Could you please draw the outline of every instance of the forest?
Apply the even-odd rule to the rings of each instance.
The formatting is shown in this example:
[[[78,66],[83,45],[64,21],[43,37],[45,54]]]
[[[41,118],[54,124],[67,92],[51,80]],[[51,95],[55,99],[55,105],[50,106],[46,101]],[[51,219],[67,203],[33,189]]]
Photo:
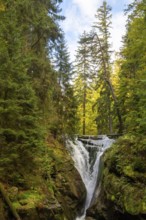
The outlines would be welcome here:
[[[116,58],[114,60],[111,44],[112,10],[105,0],[94,15],[96,19],[91,28],[90,32],[84,31],[78,41],[78,46],[74,63],[70,61],[70,56],[64,33],[60,24],[65,18],[61,11],[62,0],[0,0],[0,220],[7,220],[17,219],[32,220],[46,219],[55,220],[73,220],[65,206],[58,211],[42,217],[26,217],[25,210],[39,206],[39,209],[46,207],[42,201],[46,195],[58,209],[56,199],[62,204],[67,203],[61,200],[65,193],[71,189],[72,176],[69,181],[66,173],[58,174],[67,169],[64,161],[71,161],[68,166],[72,167],[71,159],[67,154],[65,147],[65,139],[73,139],[75,135],[94,135],[109,134],[121,136],[115,145],[105,156],[105,170],[103,176],[103,184],[107,189],[107,198],[130,214],[137,215],[139,219],[146,219],[138,216],[145,216],[146,212],[146,0],[134,0],[125,11],[127,17],[126,32],[123,38],[123,45],[120,52],[116,54]],[[119,197],[120,185],[117,178],[121,178],[121,184],[128,185],[127,191],[122,191],[127,197]],[[138,201],[133,207],[123,204],[130,194],[131,202]],[[76,203],[80,195],[78,191],[73,197]],[[111,177],[110,172],[116,173],[116,177]],[[143,203],[143,208],[134,208]],[[113,182],[112,188],[109,182]],[[80,179],[76,177],[74,181]],[[64,184],[62,188],[61,181]]]

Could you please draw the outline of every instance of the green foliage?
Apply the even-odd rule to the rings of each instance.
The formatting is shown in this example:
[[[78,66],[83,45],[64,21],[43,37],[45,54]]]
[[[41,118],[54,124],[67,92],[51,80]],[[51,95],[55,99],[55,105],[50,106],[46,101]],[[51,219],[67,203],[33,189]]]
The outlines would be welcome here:
[[[106,1],[103,1],[103,3],[97,11],[96,16],[95,14],[96,20],[93,27],[93,37],[94,35],[93,44],[93,56],[97,66],[97,72],[98,70],[96,82],[98,90],[99,96],[97,100],[96,99],[97,115],[96,120],[98,131],[98,133],[102,134],[111,133],[113,132],[113,126],[114,110],[114,106],[111,88],[112,88],[110,81],[111,75],[111,46],[109,42],[110,40],[111,16],[112,17],[111,13],[111,9],[109,5],[108,6]]]
[[[18,20],[17,13],[15,5],[9,8],[9,7],[6,3],[6,11],[0,14],[1,19],[0,24],[0,33],[1,39],[0,43],[3,43],[3,45],[0,49],[0,61],[1,65],[0,70],[0,88],[1,86],[0,95],[0,146],[1,150],[0,161],[1,167],[5,166],[5,172],[11,172],[13,169],[14,164],[19,166],[21,163],[22,167],[25,161],[29,160],[31,164],[32,159],[31,155],[36,147],[40,145],[43,139],[38,125],[39,121],[39,114],[37,104],[37,99],[34,91],[31,84],[29,76],[27,74],[27,67],[26,58],[22,52],[24,45],[21,26],[18,28]]]
[[[107,199],[113,202],[119,209],[132,215],[136,215],[140,214],[145,213],[145,203],[146,193],[145,189],[146,179],[146,147],[144,150],[143,145],[146,142],[139,137],[132,135],[126,135],[118,139],[113,147],[107,151],[104,157],[104,163],[105,165],[103,177],[103,184]]]
[[[37,155],[45,149],[45,136],[51,133],[55,136],[60,135],[64,132],[68,132],[68,128],[71,127],[69,133],[74,129],[71,125],[71,118],[75,111],[72,99],[72,88],[67,84],[66,94],[64,100],[65,110],[68,115],[61,121],[67,127],[65,131],[61,130],[60,125],[60,118],[64,116],[64,112],[59,112],[58,103],[61,99],[63,92],[60,88],[57,71],[53,68],[51,57],[57,41],[61,35],[61,31],[57,21],[65,19],[60,14],[59,5],[62,1],[50,1],[18,0],[14,2],[10,0],[0,2],[0,89],[0,162],[0,175],[2,180],[8,181],[23,186],[27,185],[24,173],[27,175],[35,167],[37,162],[41,162],[36,160]],[[68,62],[69,57],[66,55],[66,62],[64,65],[68,68]],[[65,120],[70,120],[70,123],[65,122]],[[67,71],[65,69],[61,71]],[[46,169],[52,169],[50,167]]]
[[[59,84],[59,88],[61,92],[62,93],[58,94],[57,100],[56,100],[58,105],[57,112],[59,116],[59,120],[57,126],[58,127],[59,125],[60,134],[67,135],[65,134],[74,135],[76,132],[76,120],[77,122],[76,113],[76,101],[74,95],[73,88],[71,84],[71,83],[73,76],[73,71],[72,64],[70,63],[68,50],[66,44],[63,32],[57,43],[57,50],[55,56],[55,67],[57,71]]]
[[[95,16],[97,19],[93,27],[93,31],[89,34],[85,32],[80,37],[78,49],[76,57],[76,61],[75,70],[76,74],[75,85],[75,93],[78,100],[78,110],[79,120],[82,125],[82,133],[92,132],[102,134],[117,132],[118,129],[116,127],[118,120],[119,122],[119,130],[121,130],[122,125],[121,115],[119,109],[118,103],[111,80],[111,74],[112,70],[111,65],[111,60],[110,37],[111,13],[111,8],[107,4],[105,0],[97,12]],[[94,97],[91,104],[91,93]],[[81,134],[81,125],[79,127],[79,131]],[[114,118],[117,118],[116,124],[115,122]],[[94,129],[90,129],[93,125]],[[89,116],[91,119],[90,121]]]
[[[146,46],[146,32],[145,27],[146,23],[145,16],[145,1],[135,1],[132,8],[133,8],[132,12],[130,13],[127,28],[127,32],[125,37],[124,46],[121,54],[123,59],[121,63],[120,78],[119,95],[121,102],[121,107],[124,121],[125,131],[130,132],[137,134],[145,134],[146,126],[145,115],[146,117],[146,95],[145,91],[146,83],[146,76],[145,74],[146,70],[145,66],[146,58],[145,54]]]
[[[93,75],[91,59],[91,48],[90,50],[91,45],[91,41],[90,37],[88,33],[84,32],[80,37],[78,48],[76,56],[75,67],[76,76],[74,81],[74,85],[75,95],[77,100],[78,106],[79,126],[78,132],[81,134],[87,134],[88,131],[93,132],[90,130],[91,124],[88,124],[88,119],[86,118],[90,117],[88,112],[90,111],[92,114],[92,104],[89,104],[91,96],[94,92],[92,88],[93,80]],[[91,119],[91,123],[95,123],[93,119],[93,122]]]
[[[41,193],[35,190],[27,190],[29,191],[20,192],[17,196],[17,200],[16,198],[14,202],[13,200],[13,205],[17,210],[22,209],[22,206],[25,206],[25,209],[30,209],[35,208],[37,204],[41,202],[44,198],[44,196],[40,194]]]
[[[109,151],[105,157],[106,163],[110,172],[115,174],[120,177],[124,176],[129,180],[127,181],[146,183],[146,156],[145,158],[146,152],[146,146],[144,149],[143,144],[145,143],[145,139],[143,140],[142,141],[140,137],[137,137],[133,135],[126,135],[128,136],[124,136],[118,140],[115,144],[115,146],[111,149]]]

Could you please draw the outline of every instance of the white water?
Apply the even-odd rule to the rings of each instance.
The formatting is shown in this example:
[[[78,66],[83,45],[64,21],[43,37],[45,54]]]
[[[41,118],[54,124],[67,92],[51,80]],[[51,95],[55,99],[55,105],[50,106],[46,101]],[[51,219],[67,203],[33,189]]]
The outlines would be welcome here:
[[[77,217],[76,220],[85,220],[86,212],[86,211],[90,206],[95,190],[96,186],[99,184],[98,188],[100,188],[100,184],[96,181],[100,178],[98,178],[100,163],[100,159],[105,150],[111,146],[111,145],[114,141],[113,139],[109,139],[106,135],[102,135],[100,140],[93,140],[89,139],[89,142],[93,144],[93,145],[84,144],[80,141],[76,140],[74,143],[71,141],[67,141],[67,147],[71,155],[74,162],[76,168],[80,174],[83,181],[85,185],[87,193],[86,198],[84,209],[84,212],[81,217]],[[95,159],[91,157],[91,153],[89,152],[93,150],[94,151]],[[100,189],[96,190],[96,197],[97,197],[100,191]]]

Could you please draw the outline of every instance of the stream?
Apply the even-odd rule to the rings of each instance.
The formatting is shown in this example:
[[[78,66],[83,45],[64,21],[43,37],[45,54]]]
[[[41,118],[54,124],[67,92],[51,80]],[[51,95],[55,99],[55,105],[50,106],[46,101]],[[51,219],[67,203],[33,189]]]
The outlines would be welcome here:
[[[106,135],[98,135],[95,141],[92,138],[84,139],[84,137],[79,139],[80,140],[77,139],[73,142],[69,140],[67,142],[67,148],[69,151],[74,162],[74,164],[80,175],[85,185],[87,194],[86,193],[86,198],[84,206],[82,213],[78,217],[77,215],[76,220],[85,220],[86,214],[87,209],[90,207],[95,197],[97,198],[100,192],[100,180],[102,165],[101,161],[101,157],[105,151],[105,150],[109,148],[114,141],[113,139],[109,139]],[[95,196],[95,192],[96,190],[96,194]]]

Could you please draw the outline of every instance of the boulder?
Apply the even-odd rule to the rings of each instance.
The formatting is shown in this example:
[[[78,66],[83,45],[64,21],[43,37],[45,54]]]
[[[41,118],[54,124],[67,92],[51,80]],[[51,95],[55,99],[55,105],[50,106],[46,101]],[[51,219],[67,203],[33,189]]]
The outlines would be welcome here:
[[[103,175],[100,194],[96,200],[95,204],[89,209],[89,213],[93,216],[97,216],[97,213],[104,217],[107,220],[114,220],[112,219],[121,220],[141,220],[146,219],[146,151],[140,146],[143,146],[141,142],[136,141],[135,142],[136,138],[132,140],[125,137],[121,137],[114,146],[108,149],[103,158],[104,162],[104,166]],[[138,142],[138,145],[137,150],[134,149]]]
[[[64,211],[65,215],[68,220],[74,220],[76,216],[80,213],[84,203],[86,195],[86,190],[81,178],[78,172],[74,166],[74,164],[71,157],[66,149],[62,146],[58,147],[57,146],[52,149],[53,150],[54,158],[57,160],[54,164],[54,171],[52,171],[55,187],[55,196],[60,204],[61,204],[61,206]]]
[[[81,212],[85,198],[86,194],[86,190],[81,178],[78,172],[74,166],[72,159],[69,154],[65,147],[53,139],[52,142],[49,138],[48,146],[45,152],[45,154],[39,155],[35,159],[37,163],[38,163],[36,167],[34,166],[30,173],[26,173],[24,169],[21,174],[23,179],[26,184],[24,186],[20,185],[11,185],[4,183],[7,194],[14,208],[20,216],[22,220],[75,220],[76,216]],[[0,220],[13,220],[13,213],[11,213],[10,207],[7,206],[5,201],[0,200]]]

